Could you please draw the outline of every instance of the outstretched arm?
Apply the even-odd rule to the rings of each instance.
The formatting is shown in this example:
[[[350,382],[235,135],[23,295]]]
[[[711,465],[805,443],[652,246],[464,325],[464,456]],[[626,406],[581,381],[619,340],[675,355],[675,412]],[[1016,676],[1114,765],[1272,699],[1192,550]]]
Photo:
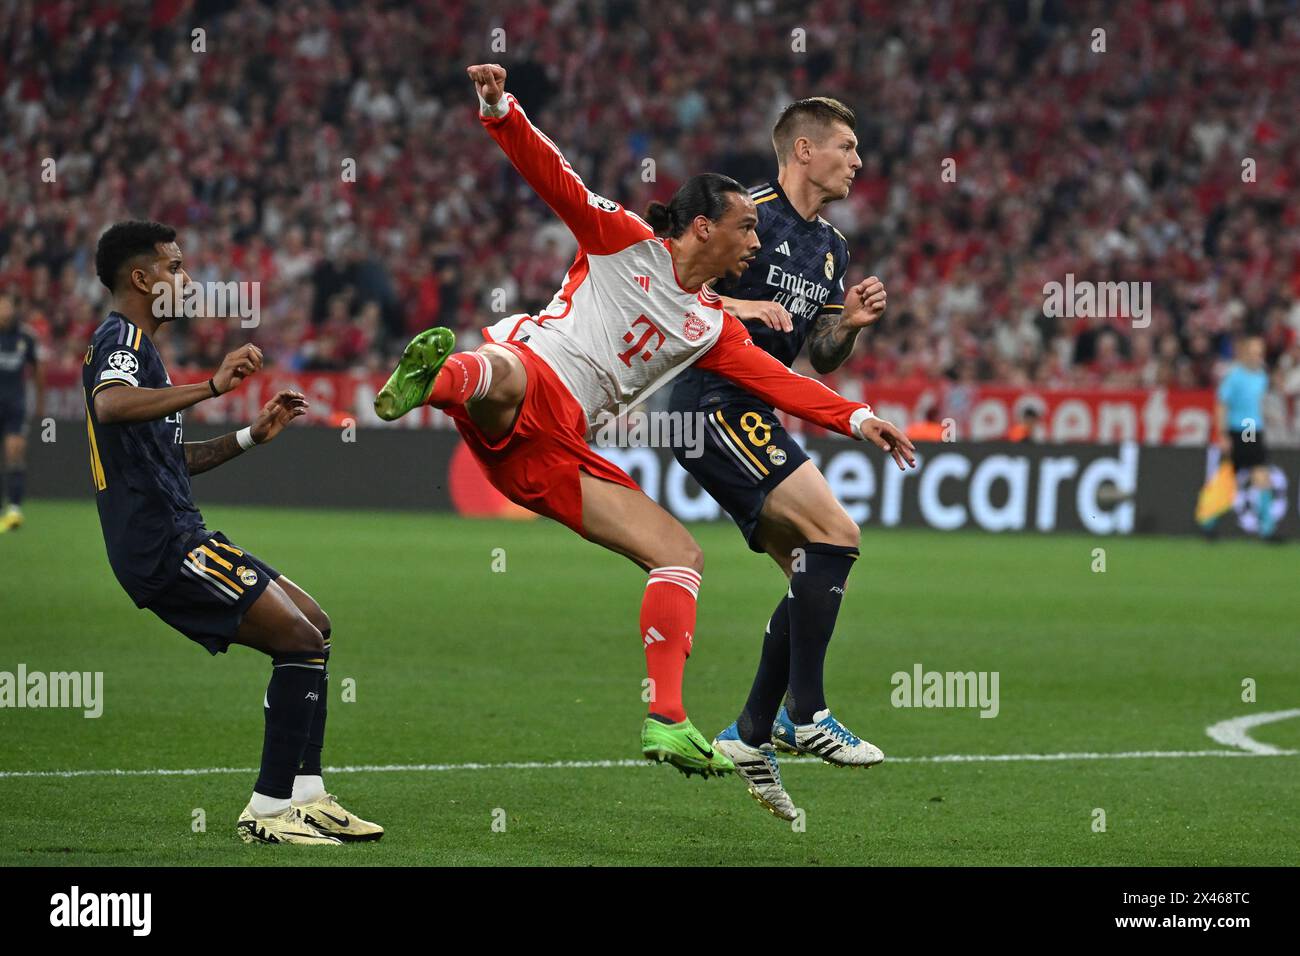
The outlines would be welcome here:
[[[772,300],[750,300],[736,299],[726,296],[720,296],[722,308],[742,321],[760,321],[766,326],[780,332],[792,332],[793,323],[788,311],[784,306]]]
[[[293,391],[281,391],[263,406],[256,421],[249,427],[246,439],[250,444],[262,444],[271,440],[290,422],[306,412],[308,404],[303,394]],[[187,469],[192,476],[216,467],[243,453],[245,445],[241,443],[238,433],[232,432],[204,442],[188,442],[183,445]]]
[[[95,419],[101,424],[125,424],[157,420],[190,407],[202,401],[233,390],[247,377],[262,367],[262,353],[256,346],[248,344],[227,355],[212,379],[206,382],[162,388],[150,388],[135,386],[135,379],[128,374],[109,371],[102,374],[93,391]]]
[[[496,64],[468,66],[467,71],[480,97],[480,117],[484,126],[527,182],[567,225],[585,251],[594,254],[611,254],[654,235],[653,230],[642,219],[616,203],[590,191],[550,139],[533,125],[514,97],[504,91],[506,69]]]
[[[915,464],[913,444],[895,426],[876,417],[868,405],[849,401],[816,380],[795,373],[752,342],[742,324],[732,316],[726,314],[724,328],[717,342],[696,364],[701,368],[714,372],[734,382],[775,407],[826,428],[852,437],[870,441],[890,453],[900,468]]]
[[[211,469],[241,454],[244,450],[238,445],[236,432],[231,432],[216,438],[201,442],[186,442],[183,446],[186,465],[189,475],[195,475]]]

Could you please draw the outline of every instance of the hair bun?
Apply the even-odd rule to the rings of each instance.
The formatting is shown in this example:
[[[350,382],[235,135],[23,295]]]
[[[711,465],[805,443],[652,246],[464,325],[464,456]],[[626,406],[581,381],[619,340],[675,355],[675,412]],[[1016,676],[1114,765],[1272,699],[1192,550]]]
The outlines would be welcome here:
[[[671,208],[663,203],[656,201],[651,201],[647,207],[646,216],[647,221],[656,234],[666,234],[671,232],[673,228],[674,217]]]

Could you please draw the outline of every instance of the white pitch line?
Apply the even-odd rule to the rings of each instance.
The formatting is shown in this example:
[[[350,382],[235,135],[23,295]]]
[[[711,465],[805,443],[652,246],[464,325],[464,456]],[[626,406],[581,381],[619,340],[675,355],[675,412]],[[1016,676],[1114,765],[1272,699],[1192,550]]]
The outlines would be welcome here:
[[[1282,749],[1253,740],[1248,732],[1251,727],[1300,716],[1300,708],[1259,714],[1222,721],[1206,728],[1206,733],[1217,742],[1240,748],[1231,750],[1171,751],[1073,752],[1038,754],[958,754],[885,758],[887,764],[1045,762],[1132,759],[1165,759],[1300,756],[1300,750]],[[500,770],[597,769],[647,767],[655,765],[648,760],[622,759],[618,760],[429,764],[362,765],[323,768],[329,773],[438,772]],[[104,769],[25,771],[0,771],[0,779],[33,778],[193,776],[258,773],[258,768]],[[816,757],[783,758],[782,764],[814,764],[822,762]]]
[[[958,754],[886,758],[885,764],[1048,762],[1095,760],[1298,756],[1300,751],[1273,749],[1266,753],[1240,750],[1086,752],[1039,754]],[[324,772],[334,774],[347,773],[440,772],[508,770],[598,769],[652,767],[655,763],[642,759],[617,760],[370,765],[327,767]],[[32,778],[203,776],[207,775],[256,774],[259,768],[212,767],[208,768],[156,769],[106,769],[19,771],[0,771],[0,779]],[[820,764],[818,757],[783,758],[781,764]]]
[[[1221,721],[1207,728],[1206,733],[1218,743],[1243,749],[1258,755],[1272,755],[1287,752],[1272,745],[1253,740],[1248,731],[1254,727],[1300,716],[1300,708],[1280,711],[1268,712]]]

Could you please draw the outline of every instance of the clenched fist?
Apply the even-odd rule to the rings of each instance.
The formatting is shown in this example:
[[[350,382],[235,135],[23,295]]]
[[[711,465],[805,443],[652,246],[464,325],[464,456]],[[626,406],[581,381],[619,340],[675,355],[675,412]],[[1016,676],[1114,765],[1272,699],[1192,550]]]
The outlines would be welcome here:
[[[467,67],[467,73],[474,84],[479,95],[489,106],[495,106],[500,100],[504,93],[504,84],[507,74],[505,69],[498,64],[480,64]]]
[[[263,353],[258,347],[250,343],[243,346],[228,354],[223,360],[219,368],[212,378],[218,392],[224,394],[238,387],[244,379],[260,370],[263,364]]]
[[[846,293],[842,323],[847,328],[865,328],[875,323],[882,315],[886,306],[886,292],[883,284],[877,276],[870,276],[850,288]]]

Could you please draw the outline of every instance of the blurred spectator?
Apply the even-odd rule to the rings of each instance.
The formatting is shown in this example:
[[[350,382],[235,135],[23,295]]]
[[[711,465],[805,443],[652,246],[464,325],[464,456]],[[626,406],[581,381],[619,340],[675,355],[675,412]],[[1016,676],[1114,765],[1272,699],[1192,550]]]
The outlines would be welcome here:
[[[541,309],[557,290],[574,249],[570,236],[504,161],[477,123],[464,65],[484,58],[483,38],[504,21],[509,25],[508,84],[591,187],[638,210],[695,171],[721,170],[751,182],[775,175],[768,137],[776,111],[793,98],[824,93],[855,106],[864,164],[851,197],[826,212],[850,239],[850,280],[877,273],[890,290],[890,311],[860,342],[839,377],[1065,387],[1210,387],[1240,333],[1259,332],[1288,389],[1296,391],[1300,308],[1300,123],[1300,17],[1282,0],[1000,3],[837,0],[788,8],[770,1],[512,3],[506,15],[458,0],[187,4],[61,2],[0,4],[0,287],[13,292],[55,366],[73,367],[106,306],[91,263],[97,234],[114,219],[151,216],[174,224],[195,277],[260,281],[263,323],[251,332],[217,319],[187,322],[168,345],[169,360],[209,364],[237,338],[252,336],[272,362],[303,368],[384,368],[415,330],[438,323],[466,332],[511,312]],[[1071,273],[1080,281],[1151,281],[1155,300],[1149,328],[1134,328],[1130,316],[1078,320],[1045,315],[1043,286]],[[1107,52],[1093,54],[1086,39],[1095,24],[1107,24]],[[807,53],[790,52],[793,27],[807,29]],[[192,50],[191,29],[206,30],[206,53]]]
[[[1038,429],[1041,422],[1041,415],[1039,410],[1036,406],[1027,404],[1020,410],[1018,421],[1010,427],[1005,437],[1008,442],[1033,442],[1038,440]]]

